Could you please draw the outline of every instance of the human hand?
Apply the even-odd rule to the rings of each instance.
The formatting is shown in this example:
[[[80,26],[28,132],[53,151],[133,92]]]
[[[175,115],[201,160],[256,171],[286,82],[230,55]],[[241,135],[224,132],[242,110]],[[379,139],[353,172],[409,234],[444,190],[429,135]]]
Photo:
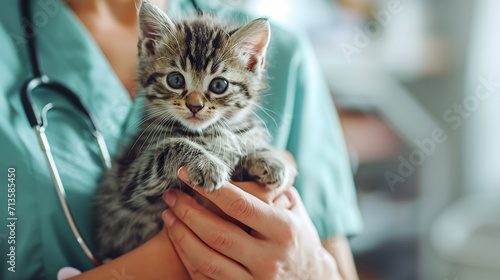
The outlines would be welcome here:
[[[184,167],[179,173],[179,177],[202,196],[212,202],[226,214],[246,226],[250,230],[246,230],[218,216],[197,202],[197,197],[194,198],[178,190],[171,190],[163,197],[170,207],[163,215],[167,230],[176,251],[193,279],[257,279],[261,280],[272,279],[340,279],[334,259],[322,246],[318,235],[308,216],[297,192],[293,187],[284,191],[284,193],[275,197],[265,192],[261,186],[253,182],[225,183],[220,190],[209,193],[199,187],[191,185],[187,180],[187,171]],[[251,194],[256,192],[257,198]]]

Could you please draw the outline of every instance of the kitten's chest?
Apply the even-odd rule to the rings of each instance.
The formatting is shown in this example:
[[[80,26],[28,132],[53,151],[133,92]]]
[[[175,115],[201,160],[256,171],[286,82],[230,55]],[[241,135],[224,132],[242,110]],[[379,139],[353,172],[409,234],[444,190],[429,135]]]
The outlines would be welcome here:
[[[228,163],[239,160],[244,155],[248,154],[248,145],[245,140],[241,135],[226,134],[218,136],[211,136],[199,137],[190,139],[200,145],[207,151]]]
[[[211,154],[224,161],[230,166],[235,164],[243,157],[254,152],[257,149],[267,145],[267,135],[263,129],[259,126],[255,126],[251,129],[244,131],[234,131],[218,129],[217,131],[208,131],[202,134],[192,133],[183,128],[165,128],[160,130],[157,128],[152,131],[144,131],[147,133],[142,133],[140,144],[150,147],[156,146],[160,148],[167,142],[173,139],[187,139],[198,145]]]

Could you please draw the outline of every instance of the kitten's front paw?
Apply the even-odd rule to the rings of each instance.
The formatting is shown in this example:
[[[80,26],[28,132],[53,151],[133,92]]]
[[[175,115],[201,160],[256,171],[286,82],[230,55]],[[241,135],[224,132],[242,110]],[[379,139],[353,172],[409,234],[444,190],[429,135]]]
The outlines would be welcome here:
[[[283,186],[287,184],[287,179],[292,176],[292,173],[296,172],[294,167],[282,157],[280,153],[272,151],[262,153],[249,155],[246,161],[246,168],[249,175],[251,177],[259,183],[265,186],[269,189],[275,189]]]
[[[201,156],[188,164],[188,178],[191,183],[199,186],[211,192],[220,188],[224,182],[229,181],[229,170],[227,166],[220,160],[214,157],[206,156]]]

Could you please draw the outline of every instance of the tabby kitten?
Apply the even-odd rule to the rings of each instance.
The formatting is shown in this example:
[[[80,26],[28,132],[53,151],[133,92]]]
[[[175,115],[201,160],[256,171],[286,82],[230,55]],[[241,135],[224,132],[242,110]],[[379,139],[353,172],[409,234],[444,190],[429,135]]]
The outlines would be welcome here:
[[[143,1],[139,11],[139,55],[138,78],[145,97],[144,116],[145,121],[141,126],[136,142],[130,144],[121,156],[115,160],[114,167],[107,175],[101,187],[98,205],[96,244],[98,258],[103,259],[115,258],[137,247],[158,233],[163,227],[161,215],[166,206],[161,198],[168,188],[183,188],[184,183],[177,178],[177,170],[187,164],[190,182],[211,191],[217,190],[227,180],[255,180],[269,188],[276,188],[286,184],[285,180],[293,168],[283,157],[268,144],[268,133],[257,120],[255,111],[265,86],[265,55],[270,37],[270,26],[266,19],[257,19],[240,28],[233,28],[223,25],[213,17],[205,16],[174,22],[163,12],[150,2]]]

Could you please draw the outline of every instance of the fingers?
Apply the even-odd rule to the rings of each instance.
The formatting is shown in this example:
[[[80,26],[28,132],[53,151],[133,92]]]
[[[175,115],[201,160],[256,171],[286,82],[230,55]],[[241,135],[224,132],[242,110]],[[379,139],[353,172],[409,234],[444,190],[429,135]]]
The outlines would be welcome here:
[[[199,238],[206,244],[215,250],[233,259],[246,266],[250,259],[249,255],[253,255],[257,254],[256,250],[260,247],[257,243],[262,241],[253,238],[244,231],[238,226],[219,217],[204,207],[200,205],[190,196],[179,190],[172,189],[165,194],[164,198],[170,209],[175,215],[179,219]]]
[[[178,219],[174,215],[170,210],[166,210],[163,215],[163,219],[168,230],[169,235],[179,256],[185,265],[193,279],[213,279],[217,280],[230,279],[252,279],[251,275],[246,269],[236,262],[227,257],[220,254],[209,247],[205,244],[185,225]]]
[[[193,265],[184,252],[175,242],[172,242],[172,243],[177,254],[187,271],[190,277],[190,279],[197,280],[213,280],[213,278],[210,278],[200,273],[200,271]]]
[[[289,188],[293,186],[295,179],[298,173],[297,169],[297,165],[295,160],[292,154],[289,152],[285,150],[283,152],[284,157],[293,167],[293,171],[288,174],[287,183],[286,187]]]
[[[290,210],[291,209],[295,206],[296,199],[292,193],[292,191],[290,188],[284,191],[284,192],[274,199],[273,204],[274,205],[281,208],[288,209]]]
[[[312,229],[316,232],[314,234],[318,234],[317,233],[313,224],[302,201],[298,192],[295,188],[292,187],[287,193],[288,196],[289,194],[289,198],[292,202],[293,206],[290,210],[296,215],[292,215],[296,221],[300,221],[300,224],[305,227],[311,229]],[[313,233],[311,233],[311,237],[312,235]]]
[[[254,181],[247,181],[243,182],[230,182],[241,189],[246,192],[258,198],[264,202],[268,204],[272,204],[275,199],[282,193],[284,188],[282,190],[282,188],[271,190],[266,188],[258,183]]]
[[[265,236],[272,236],[276,230],[286,225],[287,221],[286,217],[280,217],[282,214],[274,207],[267,205],[267,204],[230,183],[224,183],[219,190],[212,192],[205,191],[204,189],[189,183],[187,173],[187,168],[184,167],[179,170],[178,177],[192,188],[219,207],[225,213],[229,216],[239,221]]]
[[[295,160],[293,156],[289,151],[285,150],[282,151],[284,156],[286,160],[290,163],[296,168],[297,168],[297,165]]]
[[[308,215],[299,193],[298,192],[296,188],[292,187],[286,191],[285,194],[287,197],[291,202],[293,206],[290,209],[294,212],[302,214]]]
[[[270,190],[255,182],[250,181],[248,182],[233,182],[234,185],[238,187],[244,191],[253,195],[268,204],[287,209],[291,209],[294,205],[296,200],[290,190],[293,186],[286,187],[273,190]]]

